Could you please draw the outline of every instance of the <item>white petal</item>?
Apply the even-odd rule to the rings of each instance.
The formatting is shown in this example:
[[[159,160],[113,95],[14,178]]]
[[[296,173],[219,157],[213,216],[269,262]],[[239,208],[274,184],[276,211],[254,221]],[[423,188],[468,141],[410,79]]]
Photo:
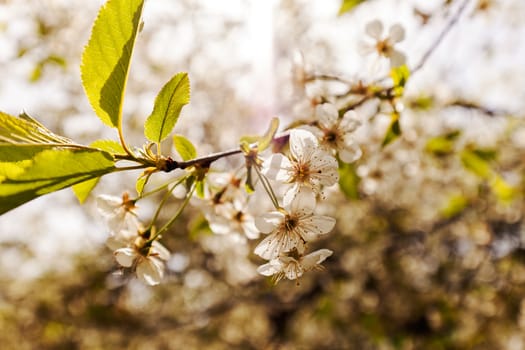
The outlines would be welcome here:
[[[329,186],[333,185],[338,182],[339,178],[338,167],[337,159],[327,152],[321,149],[317,149],[312,155],[312,160],[310,168],[311,175],[310,176],[312,184],[317,185],[322,185]]]
[[[313,152],[317,148],[319,143],[315,135],[308,131],[304,129],[292,129],[290,132],[290,141],[289,139],[290,147],[290,151],[292,155],[295,159],[299,160],[303,159]]]
[[[207,217],[211,231],[216,234],[227,234],[232,232],[232,230],[231,221],[224,217],[215,215],[213,216]]]
[[[114,196],[106,195],[99,195],[96,200],[97,208],[102,215],[107,216],[114,216],[117,211],[122,208],[122,198]]]
[[[114,254],[117,261],[120,265],[126,267],[130,267],[132,266],[134,261],[137,257],[138,255],[136,251],[132,248],[120,248],[115,251]]]
[[[380,40],[383,30],[383,25],[381,21],[377,20],[373,20],[373,21],[367,23],[365,29],[365,31],[368,35],[377,40]]]
[[[273,154],[263,162],[263,166],[262,173],[268,177],[268,178],[282,182],[287,182],[290,178],[290,174],[289,170],[292,166],[289,159],[282,154]]]
[[[362,152],[358,144],[354,142],[347,140],[342,148],[339,149],[339,157],[343,162],[347,163],[351,163],[360,158],[362,154]]]
[[[242,222],[242,227],[247,238],[251,239],[255,239],[259,238],[260,233],[256,226],[253,218],[249,217]]]
[[[170,251],[158,241],[154,241],[152,244],[152,248],[150,254],[153,254],[161,259],[166,261],[170,259],[171,255]]]
[[[305,270],[310,270],[315,267],[315,266],[320,264],[327,258],[333,254],[332,250],[326,249],[321,249],[307,255],[302,258],[301,263],[301,264]]]
[[[397,67],[402,65],[405,64],[406,60],[406,56],[401,52],[400,51],[393,49],[389,57],[390,59],[390,64],[391,68]]]
[[[304,244],[299,235],[295,234],[291,234],[283,232],[277,232],[271,234],[267,237],[255,248],[254,253],[259,256],[267,260],[270,260],[278,257],[282,253],[290,251],[295,248],[299,247],[300,250]]]
[[[302,276],[303,274],[303,269],[301,265],[294,259],[293,259],[287,263],[283,268],[284,271],[286,276],[289,280],[295,280]]]
[[[361,124],[361,122],[358,117],[356,112],[352,110],[346,112],[343,116],[342,123],[341,121],[340,127],[345,133],[349,133],[355,131]]]
[[[376,52],[376,48],[375,45],[369,42],[362,40],[358,42],[357,49],[358,53],[363,56],[366,56]]]
[[[316,115],[318,119],[320,124],[323,128],[330,129],[337,123],[338,119],[338,110],[333,104],[329,103],[325,103],[316,107]]]
[[[263,233],[269,233],[276,229],[284,220],[284,214],[280,212],[275,211],[273,212],[269,212],[255,218],[255,227]]]
[[[144,282],[149,285],[155,285],[159,284],[163,277],[164,273],[164,264],[160,260],[151,257],[143,258],[137,265],[136,273],[139,279],[140,279]]]
[[[389,34],[389,38],[392,43],[396,43],[402,41],[405,37],[405,32],[404,28],[400,25],[398,24],[394,24],[394,25],[390,27]]]
[[[300,219],[299,228],[303,237],[307,241],[311,241],[317,238],[321,235],[325,234],[331,231],[335,225],[336,221],[334,218],[326,216],[316,215],[312,215],[307,217]]]
[[[295,194],[293,198],[290,203],[290,211],[293,213],[301,213],[305,215],[313,213],[316,206],[316,196],[313,190],[305,186],[301,186]]]
[[[257,272],[262,275],[266,276],[270,276],[275,274],[279,272],[281,269],[280,262],[279,264],[278,259],[274,259],[268,263],[262,265],[257,268]]]

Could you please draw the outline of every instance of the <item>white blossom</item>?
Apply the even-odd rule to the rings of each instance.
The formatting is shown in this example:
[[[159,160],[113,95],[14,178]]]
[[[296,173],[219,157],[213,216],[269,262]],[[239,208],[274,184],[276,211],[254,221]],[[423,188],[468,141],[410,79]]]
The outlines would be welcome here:
[[[365,31],[368,36],[372,39],[372,42],[365,41],[361,42],[360,49],[363,54],[370,54],[374,53],[381,57],[389,58],[391,68],[403,65],[406,61],[406,56],[400,51],[394,48],[395,44],[401,42],[405,36],[404,28],[400,24],[395,24],[390,27],[387,36],[383,36],[384,27],[381,21],[377,20],[374,20],[366,24]]]
[[[254,252],[261,257],[267,260],[275,259],[282,254],[293,250],[304,251],[304,247],[306,243],[332,230],[335,224],[335,219],[327,216],[315,215],[313,211],[315,207],[315,198],[312,192],[306,191],[300,191],[284,209],[263,214],[255,219],[255,226],[263,233],[269,234],[263,241],[259,243]]]
[[[284,202],[286,206],[302,187],[307,187],[318,193],[322,186],[330,186],[336,184],[339,178],[337,160],[325,150],[319,147],[319,143],[314,134],[309,131],[302,129],[294,129],[290,131],[289,141],[290,147],[290,158],[279,153],[273,154],[263,162],[263,173],[270,178],[281,182],[293,184],[292,188],[286,193]]]
[[[352,134],[361,124],[354,111],[347,111],[341,119],[337,109],[333,104],[326,103],[316,107],[316,116],[318,119],[318,127],[313,129],[318,130],[315,132],[320,139],[322,145],[332,150],[336,151],[340,158],[343,162],[350,163],[360,158],[362,152],[358,145],[353,138]]]
[[[217,234],[223,234],[236,233],[245,235],[248,239],[255,239],[259,237],[259,232],[255,226],[254,218],[247,210],[246,205],[239,201],[236,200],[232,202],[227,202],[216,206],[214,210],[205,212],[205,216],[208,221],[212,231]]]
[[[135,207],[134,201],[129,199],[128,193],[124,193],[121,198],[109,195],[99,195],[97,198],[97,208],[99,212],[104,218],[111,234],[117,234],[123,230],[128,230],[133,231],[139,225],[134,211]]]
[[[320,264],[327,258],[332,255],[333,251],[326,249],[321,249],[304,256],[295,250],[286,254],[283,254],[276,258],[271,260],[267,263],[260,266],[257,270],[260,274],[267,276],[274,276],[275,281],[276,283],[284,277],[288,278],[290,280],[295,280],[301,277],[304,272],[321,267]]]
[[[166,261],[169,259],[170,255],[169,251],[161,244],[157,241],[153,241],[150,247],[146,247],[136,244],[130,247],[120,248],[115,250],[114,254],[117,261],[122,267],[134,267],[137,276],[140,280],[149,285],[158,285],[164,276],[165,266],[163,260]]]

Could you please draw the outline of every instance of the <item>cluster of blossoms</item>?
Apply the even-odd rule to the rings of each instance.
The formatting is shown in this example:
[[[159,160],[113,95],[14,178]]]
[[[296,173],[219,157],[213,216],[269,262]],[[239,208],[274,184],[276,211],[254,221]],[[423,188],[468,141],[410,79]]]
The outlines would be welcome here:
[[[107,195],[100,195],[97,199],[97,204],[99,211],[106,221],[109,231],[109,236],[106,242],[107,246],[114,251],[115,260],[123,267],[132,268],[136,271],[138,278],[147,284],[152,285],[159,284],[163,277],[165,268],[164,261],[168,260],[170,256],[170,252],[152,236],[152,230],[145,230],[134,212],[135,206],[134,201],[130,199],[126,192],[121,198]]]
[[[202,211],[213,234],[233,236],[236,243],[246,245],[251,240],[258,239],[261,233],[267,235],[255,248],[254,253],[267,261],[257,269],[260,274],[273,277],[277,282],[284,277],[294,280],[302,276],[304,272],[319,267],[322,262],[333,253],[329,249],[321,249],[307,254],[308,244],[331,231],[336,223],[334,218],[315,214],[317,201],[324,198],[323,189],[339,182],[337,157],[344,162],[352,162],[361,156],[361,151],[351,135],[360,124],[353,111],[348,111],[341,118],[335,105],[327,103],[316,106],[316,119],[308,125],[289,131],[289,150],[286,155],[282,153],[274,153],[266,157],[261,157],[253,164],[274,205],[274,210],[258,215],[251,214],[249,202],[253,196],[244,189],[243,182],[250,172],[242,168],[233,174],[208,172],[203,193],[192,198],[192,203]],[[139,279],[150,285],[158,284],[164,275],[164,261],[169,259],[169,251],[159,243],[153,226],[145,230],[135,214],[135,201],[124,194],[122,198],[104,195],[98,197],[98,208],[106,221],[110,232],[107,244],[114,252],[115,259],[121,266],[133,268]],[[275,185],[283,187],[284,193],[281,202],[277,199],[268,179],[274,181]]]
[[[307,244],[326,234],[332,230],[335,224],[335,218],[314,214],[318,198],[324,198],[322,191],[324,187],[331,186],[338,182],[338,163],[335,154],[344,162],[353,162],[362,154],[351,134],[360,125],[353,111],[346,112],[341,119],[335,105],[326,103],[316,107],[316,121],[307,127],[291,130],[289,136],[289,156],[279,153],[273,154],[262,163],[262,175],[288,186],[283,197],[283,206],[256,218],[255,224],[261,233],[269,235],[255,247],[255,254],[269,261],[258,268],[258,272],[268,276],[273,275],[276,281],[285,277],[291,280],[298,279],[306,271],[319,267],[322,262],[333,253],[330,249],[322,249],[306,254]]]

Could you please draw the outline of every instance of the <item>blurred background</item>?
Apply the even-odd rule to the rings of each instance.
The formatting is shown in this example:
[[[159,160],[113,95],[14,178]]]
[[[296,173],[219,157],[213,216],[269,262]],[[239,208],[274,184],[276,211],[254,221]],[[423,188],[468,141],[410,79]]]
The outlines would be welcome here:
[[[94,196],[104,193],[120,196],[123,191],[133,191],[138,173],[106,175],[86,204],[80,207],[70,189],[42,197],[0,216],[0,348],[10,349],[525,349],[525,122],[525,3],[521,0],[368,0],[339,16],[342,0],[311,1],[301,0],[248,1],[148,0],[143,17],[145,25],[136,44],[125,104],[125,135],[129,143],[140,147],[144,143],[143,124],[162,85],[177,72],[188,71],[192,88],[191,100],[175,129],[198,145],[199,156],[236,147],[240,136],[264,131],[272,117],[280,116],[282,125],[312,117],[313,106],[321,100],[336,101],[342,85],[329,79],[313,79],[306,83],[301,77],[335,76],[355,84],[380,79],[385,73],[359,50],[366,23],[377,18],[387,27],[398,22],[405,28],[406,36],[396,47],[406,54],[408,67],[415,67],[465,2],[467,7],[422,68],[410,78],[401,105],[402,136],[386,147],[380,147],[390,120],[388,108],[373,100],[355,109],[363,125],[355,135],[363,151],[362,159],[341,169],[341,186],[332,188],[321,210],[337,219],[337,227],[318,244],[334,251],[322,271],[309,272],[299,281],[282,281],[276,286],[254,271],[263,261],[251,253],[256,243],[240,247],[226,236],[212,236],[197,208],[190,208],[163,241],[173,254],[164,283],[152,288],[119,271],[110,250],[105,247],[106,227],[95,206]],[[81,53],[102,0],[0,0],[0,110],[15,115],[24,110],[55,132],[86,144],[101,138],[117,139],[116,131],[105,128],[91,110],[81,86],[79,65]],[[152,216],[157,199],[140,202],[139,216]],[[216,165],[228,169],[225,162]]]

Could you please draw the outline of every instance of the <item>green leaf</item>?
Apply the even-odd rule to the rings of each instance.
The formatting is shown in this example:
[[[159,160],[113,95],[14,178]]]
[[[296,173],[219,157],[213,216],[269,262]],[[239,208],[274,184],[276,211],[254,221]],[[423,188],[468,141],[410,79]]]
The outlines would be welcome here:
[[[250,135],[241,137],[240,144],[250,145],[251,144],[257,143],[257,152],[261,152],[270,146],[279,127],[279,118],[272,118],[270,125],[264,135],[260,136],[258,135]]]
[[[498,200],[504,203],[508,203],[512,201],[515,197],[517,193],[516,189],[506,182],[501,176],[496,174],[490,181],[490,187],[492,191],[496,196]]]
[[[122,116],[122,108],[124,95],[132,53],[140,22],[144,0],[109,0],[101,8],[93,26],[91,36],[83,52],[81,66],[81,78],[88,99],[98,117],[107,125],[111,127],[120,128]]]
[[[194,146],[188,139],[181,135],[174,135],[173,138],[173,143],[175,148],[183,160],[186,161],[193,159],[197,157],[197,152]]]
[[[56,191],[87,180],[92,179],[115,170],[113,157],[107,152],[91,149],[47,149],[39,152],[31,159],[13,163],[0,163],[0,215],[16,207],[41,195]]]
[[[83,204],[89,195],[99,182],[100,177],[98,177],[93,179],[73,185],[72,189],[80,204]],[[112,140],[97,140],[90,144],[90,147],[105,151],[114,154],[125,154],[125,151],[120,143],[116,141]]]
[[[382,143],[382,147],[384,147],[392,142],[398,138],[401,134],[402,133],[399,120],[399,113],[395,112],[394,111],[391,115],[391,122],[388,128]]]
[[[339,164],[339,186],[341,190],[347,199],[359,199],[359,193],[358,188],[360,180],[359,176],[357,175],[356,168],[354,164],[349,164],[341,162]]]
[[[340,8],[339,9],[338,14],[339,16],[345,13],[350,11],[356,6],[362,3],[367,0],[343,0],[343,1]]]
[[[492,175],[492,170],[490,167],[488,160],[481,157],[475,152],[471,150],[466,149],[461,152],[460,156],[463,166],[468,170],[472,172],[482,178],[487,179]]]
[[[448,200],[447,204],[440,210],[442,216],[446,218],[451,218],[462,212],[466,208],[468,204],[468,199],[464,195],[460,194],[456,194],[451,196]]]
[[[153,142],[160,142],[170,134],[178,119],[183,106],[189,103],[190,99],[190,83],[187,73],[178,73],[167,83],[164,86],[156,97],[155,104],[152,112],[145,122],[145,128],[144,132],[146,137]]]
[[[89,195],[96,186],[100,180],[100,176],[96,178],[92,179],[76,184],[72,186],[72,189],[80,204],[83,204],[85,201],[89,196]]]
[[[454,131],[443,136],[434,137],[429,139],[426,144],[425,149],[427,152],[432,153],[437,156],[441,156],[445,155],[450,154],[454,152],[455,146],[455,142],[461,133],[458,131]]]
[[[393,81],[393,95],[398,97],[402,96],[404,92],[404,88],[410,76],[410,71],[407,65],[402,65],[402,66],[391,68],[390,75]]]
[[[150,172],[148,173],[144,173],[140,175],[136,182],[135,187],[138,196],[142,196],[144,189],[152,173]]]

